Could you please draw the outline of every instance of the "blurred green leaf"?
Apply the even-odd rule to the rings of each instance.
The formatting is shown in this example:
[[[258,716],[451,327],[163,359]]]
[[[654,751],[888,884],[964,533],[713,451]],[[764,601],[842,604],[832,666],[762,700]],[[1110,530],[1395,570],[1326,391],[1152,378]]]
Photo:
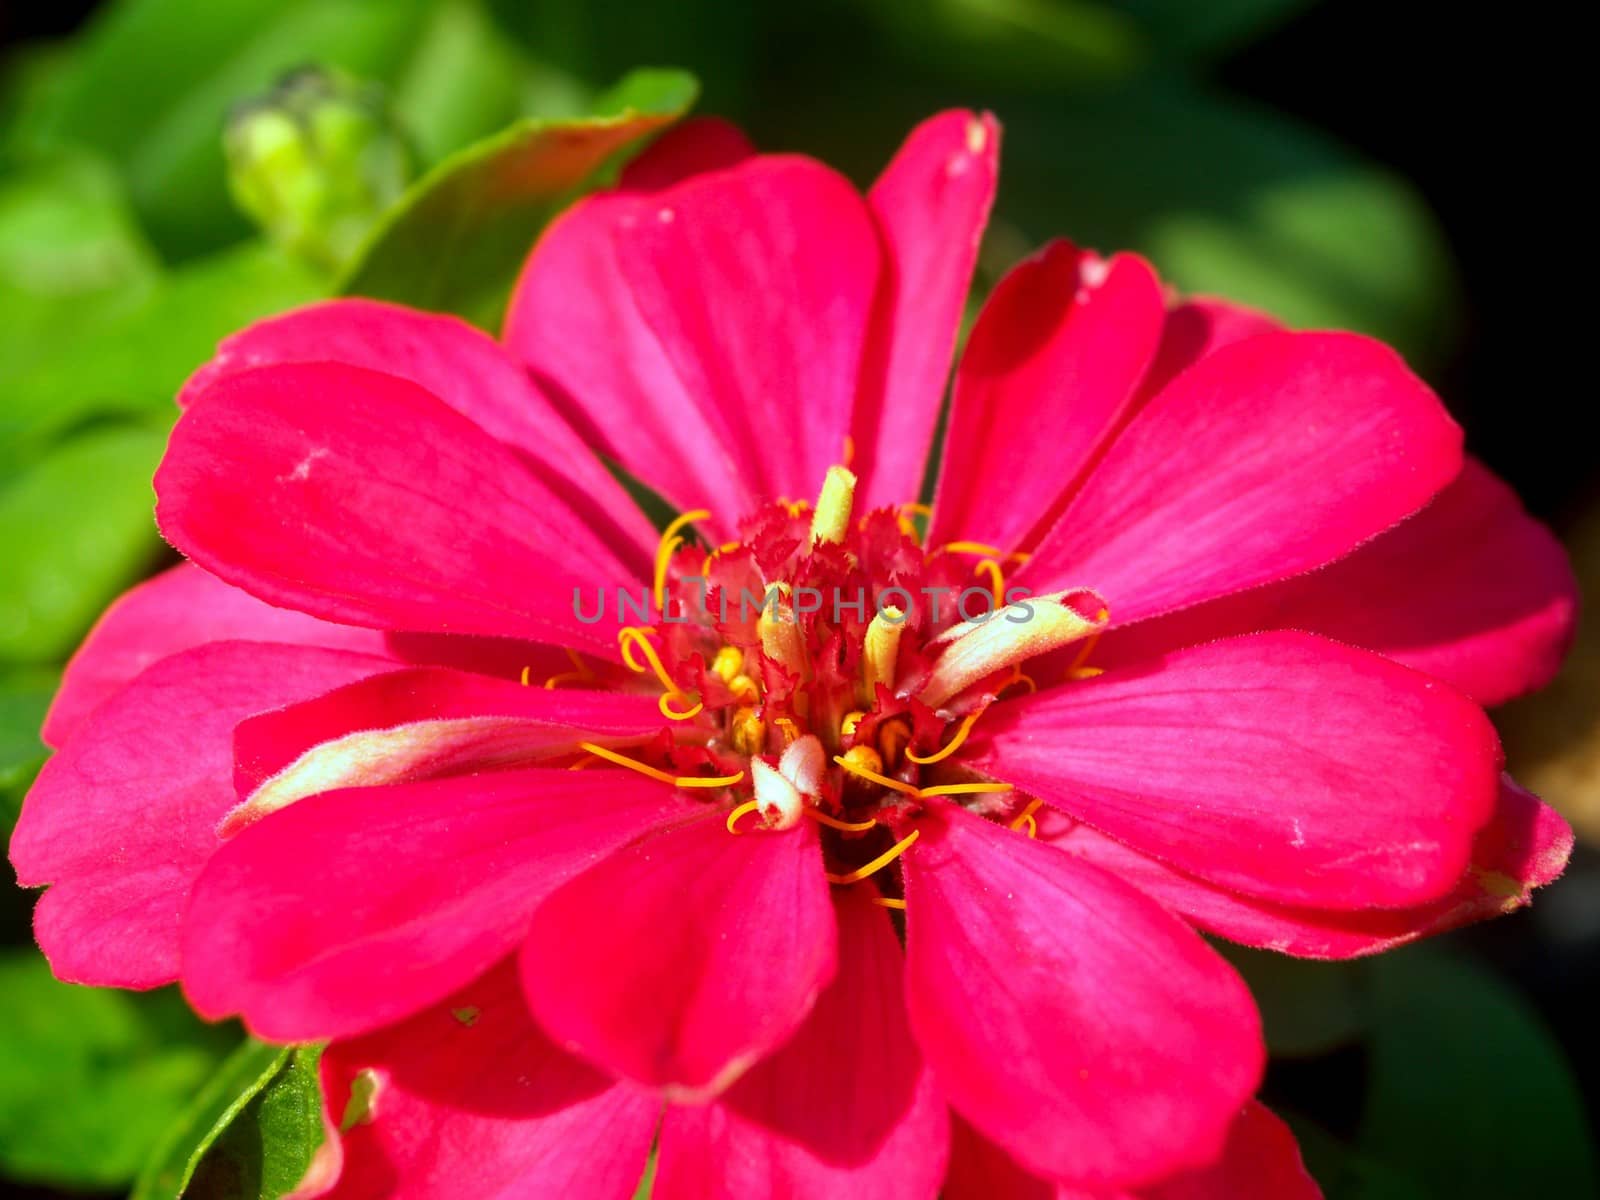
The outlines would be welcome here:
[[[13,1177],[75,1187],[116,1187],[130,1182],[156,1139],[211,1074],[232,1034],[195,1021],[174,989],[141,995],[59,983],[36,950],[7,951],[0,959],[0,1170]]]
[[[1007,176],[1000,200],[1001,218],[1019,223],[1034,239],[1063,234],[1106,251],[1131,247],[1149,255],[1166,278],[1186,292],[1212,292],[1264,309],[1295,327],[1355,329],[1386,339],[1421,361],[1437,361],[1455,331],[1454,280],[1440,232],[1427,208],[1406,183],[1271,111],[1197,89],[1167,83],[1120,92],[1054,109],[1024,104],[1007,111]]]
[[[39,738],[39,731],[50,702],[59,683],[59,676],[55,671],[25,670],[0,673],[0,835],[8,834],[20,809],[22,796],[47,753]]]
[[[0,488],[0,551],[7,568],[0,576],[0,662],[47,663],[61,660],[109,601],[156,560],[162,549],[152,516],[151,476],[165,446],[163,434],[146,428],[125,426],[88,430],[57,447]]]
[[[1424,945],[1387,954],[1367,964],[1370,1039],[1369,1093],[1356,1146],[1361,1155],[1401,1172],[1422,1185],[1422,1194],[1438,1200],[1503,1200],[1507,1197],[1574,1197],[1600,1194],[1593,1147],[1579,1089],[1560,1047],[1525,1000],[1487,969]],[[1378,1192],[1357,1191],[1362,1200],[1377,1200]]]
[[[228,1060],[167,1132],[140,1174],[131,1200],[274,1200],[294,1190],[304,1180],[326,1138],[317,1068],[321,1047],[284,1048],[247,1040]]]
[[[161,265],[140,232],[113,169],[88,155],[57,155],[0,176],[0,378],[49,357],[84,325],[136,307],[154,289]],[[10,412],[10,395],[0,401],[0,412]]]
[[[573,120],[527,119],[447,159],[414,186],[386,217],[342,284],[341,291],[457,313],[490,328],[495,327],[517,273],[541,228],[619,153],[679,117],[692,105],[697,90],[693,78],[677,71],[645,70],[632,73],[597,105],[597,116]]]
[[[1357,976],[1350,964],[1299,959],[1272,952],[1253,950],[1220,941],[1215,946],[1234,965],[1247,982],[1261,1012],[1267,1044],[1274,1056],[1307,1057],[1326,1053],[1359,1039],[1364,1026]]]
[[[185,377],[210,357],[220,339],[255,320],[317,298],[326,286],[312,271],[265,243],[252,242],[188,264],[165,276],[137,308],[100,323],[86,322],[71,339],[63,338],[55,353],[13,373],[0,362],[0,385],[6,397],[0,416],[0,466],[25,460],[63,430],[89,417],[121,412],[153,412],[176,417],[172,399]]]
[[[93,23],[53,102],[35,113],[25,134],[35,144],[82,144],[102,151],[119,163],[136,203],[159,247],[178,257],[216,248],[243,235],[249,227],[232,209],[225,190],[220,139],[226,112],[238,99],[261,92],[286,70],[312,62],[344,68],[359,76],[387,79],[407,60],[433,0],[122,0],[109,6]]]
[[[1157,50],[1171,56],[1214,58],[1234,49],[1284,23],[1311,4],[1313,0],[1210,0],[1202,5],[1189,0],[1108,0],[1108,6],[1132,18]]]

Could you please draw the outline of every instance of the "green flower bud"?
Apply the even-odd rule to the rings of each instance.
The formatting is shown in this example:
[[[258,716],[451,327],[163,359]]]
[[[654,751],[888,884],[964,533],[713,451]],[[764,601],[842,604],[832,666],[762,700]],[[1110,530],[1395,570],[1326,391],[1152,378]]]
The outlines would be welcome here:
[[[306,68],[286,76],[267,94],[239,105],[229,119],[224,138],[230,189],[238,205],[277,243],[331,272],[346,264],[381,213],[402,193],[413,174],[413,158],[385,103],[381,88],[328,69]]]

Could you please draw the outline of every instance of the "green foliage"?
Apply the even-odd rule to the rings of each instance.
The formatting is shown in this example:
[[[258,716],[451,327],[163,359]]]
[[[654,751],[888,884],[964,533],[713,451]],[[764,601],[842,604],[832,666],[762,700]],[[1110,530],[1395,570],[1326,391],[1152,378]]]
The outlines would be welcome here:
[[[46,754],[38,733],[59,679],[53,670],[8,670],[0,674],[0,834],[8,834],[20,810],[21,799]]]
[[[139,1175],[131,1200],[274,1200],[294,1190],[304,1179],[327,1140],[317,1075],[321,1047],[284,1048],[246,1040],[225,1063],[166,1134]]]
[[[120,1186],[132,1178],[153,1142],[213,1072],[232,1035],[223,1030],[198,1024],[173,990],[141,995],[59,983],[35,949],[8,950],[0,959],[0,1170],[11,1177],[83,1188]]]

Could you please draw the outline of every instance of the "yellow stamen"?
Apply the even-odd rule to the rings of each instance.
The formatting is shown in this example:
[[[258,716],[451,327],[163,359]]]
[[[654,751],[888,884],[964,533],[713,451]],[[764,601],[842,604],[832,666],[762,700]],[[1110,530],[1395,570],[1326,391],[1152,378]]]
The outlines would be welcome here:
[[[809,663],[805,650],[804,635],[793,609],[787,602],[791,590],[787,584],[777,583],[768,590],[757,623],[757,630],[765,656],[778,662],[802,679],[809,678]],[[774,591],[779,598],[774,600]]]
[[[932,506],[918,502],[906,502],[898,505],[898,511],[921,516],[925,519],[932,519]]]
[[[711,665],[712,671],[725,683],[730,683],[742,670],[744,659],[743,651],[737,647],[725,644],[717,652]]]
[[[760,699],[760,688],[749,675],[739,674],[729,681],[729,687],[736,700],[742,704],[752,704]]]
[[[896,606],[887,605],[871,619],[865,634],[863,652],[863,673],[868,703],[876,703],[877,687],[880,683],[892,692],[895,681],[899,641],[905,621],[905,613]]]
[[[582,742],[579,747],[589,753],[620,766],[633,770],[650,778],[682,788],[714,788],[732,786],[743,779],[745,773],[741,771],[733,775],[713,777],[678,777],[594,743]]]
[[[586,755],[569,766],[568,770],[573,771],[580,771],[586,769],[599,760],[594,755]]]
[[[861,721],[868,715],[859,709],[849,712],[842,718],[840,726],[840,734],[842,738],[849,738],[854,736]]]
[[[760,753],[765,741],[766,728],[755,707],[740,707],[733,715],[730,725],[730,740],[735,750],[739,753],[748,756]]]
[[[662,533],[656,554],[654,574],[654,598],[656,610],[664,613],[664,594],[666,574],[672,556],[679,547],[683,545],[685,539],[674,535],[693,522],[710,518],[709,510],[697,509],[682,514],[671,522]]]
[[[1038,686],[1032,678],[1021,670],[1019,665],[1013,668],[1013,675],[999,690],[1000,694],[1019,683],[1025,684],[1030,695],[1038,692]]]
[[[561,683],[571,680],[581,682],[592,682],[596,677],[592,669],[569,647],[565,651],[575,670],[550,676],[545,681],[543,686],[547,690],[552,690]],[[527,687],[528,668],[523,669],[523,684]]]
[[[739,805],[729,812],[725,822],[727,830],[730,834],[738,835],[738,830],[734,827],[742,816],[759,808],[761,801],[753,799]]]
[[[713,560],[717,557],[740,547],[742,543],[736,540],[724,543],[706,555],[702,563],[701,574],[702,578],[708,578]]]
[[[1037,839],[1038,827],[1034,817],[1031,815],[1025,815],[1021,820],[1025,827],[1026,835],[1031,839]]]
[[[1004,577],[1000,563],[992,558],[985,558],[975,565],[974,574],[978,576],[988,575],[990,583],[990,588],[996,608],[1005,606],[1005,586]]]
[[[520,677],[521,685],[525,687],[529,686],[531,666],[524,666],[521,671]]]
[[[619,639],[622,655],[627,666],[636,673],[653,672],[665,691],[674,694],[681,694],[681,690],[665,669],[657,652],[647,635],[655,631],[647,628],[630,626],[619,630]],[[640,664],[633,655],[633,648],[639,649],[645,656],[648,666]]]
[[[964,718],[951,740],[931,755],[923,757],[910,750],[906,750],[906,757],[911,761],[920,765],[926,765],[942,761],[957,751],[965,741],[975,723],[986,710],[986,706],[976,709]]]
[[[906,911],[906,900],[880,896],[873,898],[873,903],[885,908],[902,911]]]
[[[990,544],[973,541],[959,540],[947,543],[940,547],[939,552],[950,552],[982,555],[1001,561],[1012,561],[1021,564],[1030,560],[1031,554],[1025,552],[1015,551],[1008,552]]]
[[[1010,828],[1014,830],[1021,828],[1024,824],[1028,825],[1031,831],[1029,836],[1036,836],[1037,826],[1033,816],[1043,804],[1042,799],[1033,799],[1014,820],[1010,822]]]
[[[785,717],[775,718],[773,724],[783,732],[786,746],[798,741],[801,735],[799,728],[793,719]]]
[[[884,722],[879,726],[878,741],[878,748],[885,762],[896,763],[911,740],[911,731],[909,719],[902,715]]]
[[[699,714],[704,708],[704,701],[696,701],[689,709],[681,711],[673,708],[671,701],[688,698],[685,693],[669,692],[661,695],[658,700],[658,708],[664,716],[671,720],[682,721],[691,719]]]
[[[938,796],[999,793],[1011,790],[1011,785],[1003,783],[976,782],[939,785],[918,789],[917,795],[921,798],[928,798]]]
[[[1090,668],[1085,665],[1095,649],[1103,632],[1103,627],[1109,619],[1109,609],[1102,607],[1097,614],[1096,619],[1101,626],[1087,638],[1066,672],[1067,678],[1077,680],[1092,678],[1104,673],[1101,668]]]
[[[833,761],[851,774],[895,791],[908,795],[918,796],[918,789],[908,783],[883,775],[878,771],[866,766],[863,760],[869,753],[873,759],[877,759],[877,754],[868,747],[856,747],[845,755],[835,756]],[[858,755],[857,751],[865,751],[866,754]]]
[[[811,530],[812,543],[823,542],[839,543],[843,541],[849,529],[856,478],[847,467],[837,465],[828,468],[814,512]]]
[[[875,828],[878,823],[874,819],[863,822],[847,822],[831,816],[817,809],[808,807],[804,811],[805,815],[821,824],[837,830],[849,832],[862,832]]]
[[[825,873],[829,882],[838,885],[846,885],[856,883],[868,878],[890,864],[908,849],[920,837],[920,830],[914,830],[911,834],[868,863],[844,875]]]

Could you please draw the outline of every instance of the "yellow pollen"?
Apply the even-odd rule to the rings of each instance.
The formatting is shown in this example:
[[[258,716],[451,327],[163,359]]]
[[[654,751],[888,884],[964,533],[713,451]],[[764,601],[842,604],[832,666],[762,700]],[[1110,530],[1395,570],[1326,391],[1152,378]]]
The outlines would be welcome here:
[[[739,753],[748,756],[760,753],[765,741],[766,728],[755,707],[740,707],[732,717],[730,727],[730,740],[735,750]]]
[[[859,709],[849,712],[842,718],[840,726],[840,734],[842,738],[849,738],[854,736],[861,722],[867,714]]]
[[[921,798],[956,795],[1001,793],[1011,790],[1011,785],[997,782],[971,782],[939,785],[919,789],[916,794]]]
[[[828,469],[813,516],[811,535],[813,543],[822,542],[841,543],[849,531],[856,477],[847,467],[836,465]]]
[[[978,576],[988,575],[993,602],[997,608],[1005,605],[1005,588],[1004,577],[1000,563],[992,558],[985,558],[976,564],[974,574]]]
[[[752,799],[739,805],[729,812],[725,822],[727,830],[730,834],[738,835],[739,831],[735,827],[740,818],[746,814],[757,810],[761,804],[760,800]]]
[[[873,903],[885,908],[902,911],[906,911],[906,900],[894,898],[878,896],[873,899]]]
[[[833,761],[849,773],[900,793],[912,796],[918,796],[918,789],[910,784],[881,774],[881,759],[870,747],[858,746],[843,755],[834,757]],[[875,763],[877,769],[867,763]]]
[[[710,518],[709,510],[697,509],[682,514],[671,522],[663,532],[659,541],[655,561],[653,594],[656,610],[664,613],[664,593],[667,570],[672,556],[684,543],[685,539],[674,535],[693,522]]]
[[[704,708],[704,701],[696,701],[689,709],[680,711],[672,707],[672,700],[687,699],[685,694],[672,692],[662,694],[658,699],[658,707],[662,714],[670,720],[681,721],[691,719],[699,714]]]
[[[786,746],[798,741],[801,736],[799,728],[793,719],[786,717],[775,718],[773,724],[783,732]]]
[[[1026,826],[1030,838],[1037,836],[1037,825],[1034,815],[1044,803],[1041,799],[1033,799],[1015,819],[1010,822],[1010,828],[1016,830]]]
[[[742,704],[752,704],[760,699],[760,690],[754,679],[747,675],[741,674],[730,680],[728,685],[736,700]]]
[[[847,832],[863,832],[876,827],[878,823],[875,819],[862,822],[849,822],[841,820],[814,808],[808,807],[803,810],[805,815],[821,824],[834,829]]]
[[[792,607],[787,602],[791,590],[786,584],[776,583],[767,591],[757,623],[757,630],[765,656],[780,663],[803,680],[809,678],[809,664],[804,645],[804,635]]]
[[[731,786],[742,780],[745,773],[741,771],[733,775],[712,777],[678,777],[594,743],[579,743],[580,749],[612,763],[635,771],[650,778],[682,788],[715,788]]]
[[[826,877],[831,884],[846,885],[856,883],[868,878],[890,864],[908,849],[920,837],[920,830],[914,830],[911,834],[868,863],[844,875],[826,873]]]
[[[923,757],[910,750],[906,750],[906,757],[911,761],[920,765],[926,765],[942,761],[956,752],[965,741],[974,725],[986,710],[986,706],[976,709],[964,718],[951,740],[931,755]]]
[[[744,661],[744,652],[735,646],[725,645],[716,652],[711,667],[712,671],[725,683],[730,683],[741,672]]]
[[[865,634],[863,652],[863,674],[868,703],[876,703],[877,685],[881,684],[892,692],[895,680],[900,636],[905,620],[904,611],[892,605],[887,605],[871,619]]]

